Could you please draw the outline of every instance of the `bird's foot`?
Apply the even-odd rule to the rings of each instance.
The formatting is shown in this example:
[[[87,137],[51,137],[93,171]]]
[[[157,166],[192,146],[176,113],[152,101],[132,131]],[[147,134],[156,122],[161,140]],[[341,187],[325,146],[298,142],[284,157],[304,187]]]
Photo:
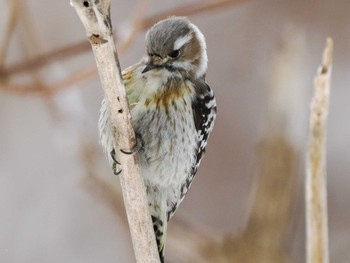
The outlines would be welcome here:
[[[120,162],[116,159],[115,154],[115,150],[113,149],[110,153],[110,155],[113,161],[112,168],[113,172],[115,175],[119,175],[122,171],[122,169],[120,169]]]
[[[129,150],[121,149],[120,150],[123,154],[130,155],[135,154],[142,148],[143,144],[141,136],[142,135],[136,134],[136,142],[134,146]]]

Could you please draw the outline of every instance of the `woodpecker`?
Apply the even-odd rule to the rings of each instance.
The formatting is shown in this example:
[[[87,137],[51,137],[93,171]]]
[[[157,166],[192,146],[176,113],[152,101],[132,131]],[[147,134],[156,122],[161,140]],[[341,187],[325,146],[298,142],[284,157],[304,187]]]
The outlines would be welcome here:
[[[199,29],[186,18],[182,17],[170,17],[153,25],[146,34],[146,54],[138,63],[124,70],[122,74],[132,118],[132,124],[140,146],[138,152],[140,163],[141,172],[146,188],[150,214],[152,219],[161,262],[164,262],[164,253],[167,224],[188,191],[199,166],[207,144],[208,137],[212,130],[216,116],[216,101],[212,90],[205,80],[208,60],[207,55],[205,38]],[[115,173],[119,173],[121,168],[114,155],[119,150],[114,135],[113,128],[119,125],[111,123],[110,113],[104,100],[100,112],[99,129],[101,143],[108,155],[111,164]]]

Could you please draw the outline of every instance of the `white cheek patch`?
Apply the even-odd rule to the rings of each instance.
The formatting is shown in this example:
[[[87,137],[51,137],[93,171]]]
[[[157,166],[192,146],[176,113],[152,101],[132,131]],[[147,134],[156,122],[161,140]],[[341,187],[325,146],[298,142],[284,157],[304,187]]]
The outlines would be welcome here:
[[[195,33],[196,37],[198,40],[201,47],[201,62],[198,68],[196,73],[196,77],[202,77],[205,73],[207,69],[208,59],[206,49],[206,42],[204,36],[201,32],[195,25],[191,24],[190,25]]]
[[[193,37],[192,34],[187,34],[189,35],[186,35],[177,39],[174,44],[174,50],[178,50],[179,49],[184,45],[189,42],[192,38]]]

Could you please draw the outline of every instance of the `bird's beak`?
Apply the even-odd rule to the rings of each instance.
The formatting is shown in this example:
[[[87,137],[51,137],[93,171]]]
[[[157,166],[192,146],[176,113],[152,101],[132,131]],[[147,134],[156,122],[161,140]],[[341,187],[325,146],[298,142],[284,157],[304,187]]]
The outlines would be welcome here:
[[[145,73],[151,70],[157,66],[152,62],[154,61],[150,61],[147,66],[143,69],[142,73]]]

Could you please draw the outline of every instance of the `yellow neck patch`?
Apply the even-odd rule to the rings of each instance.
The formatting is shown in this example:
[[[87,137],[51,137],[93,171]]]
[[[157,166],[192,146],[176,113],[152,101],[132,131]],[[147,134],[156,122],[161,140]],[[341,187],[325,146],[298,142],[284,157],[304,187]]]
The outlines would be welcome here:
[[[152,96],[151,98],[147,98],[144,103],[146,107],[150,107],[154,105],[155,105],[157,109],[163,108],[167,111],[169,106],[174,105],[172,106],[176,107],[176,101],[183,101],[178,99],[183,98],[186,93],[189,95],[192,94],[191,88],[186,85],[186,83],[177,79],[174,80],[170,80],[161,91],[159,91]],[[185,100],[184,103],[186,103]]]

